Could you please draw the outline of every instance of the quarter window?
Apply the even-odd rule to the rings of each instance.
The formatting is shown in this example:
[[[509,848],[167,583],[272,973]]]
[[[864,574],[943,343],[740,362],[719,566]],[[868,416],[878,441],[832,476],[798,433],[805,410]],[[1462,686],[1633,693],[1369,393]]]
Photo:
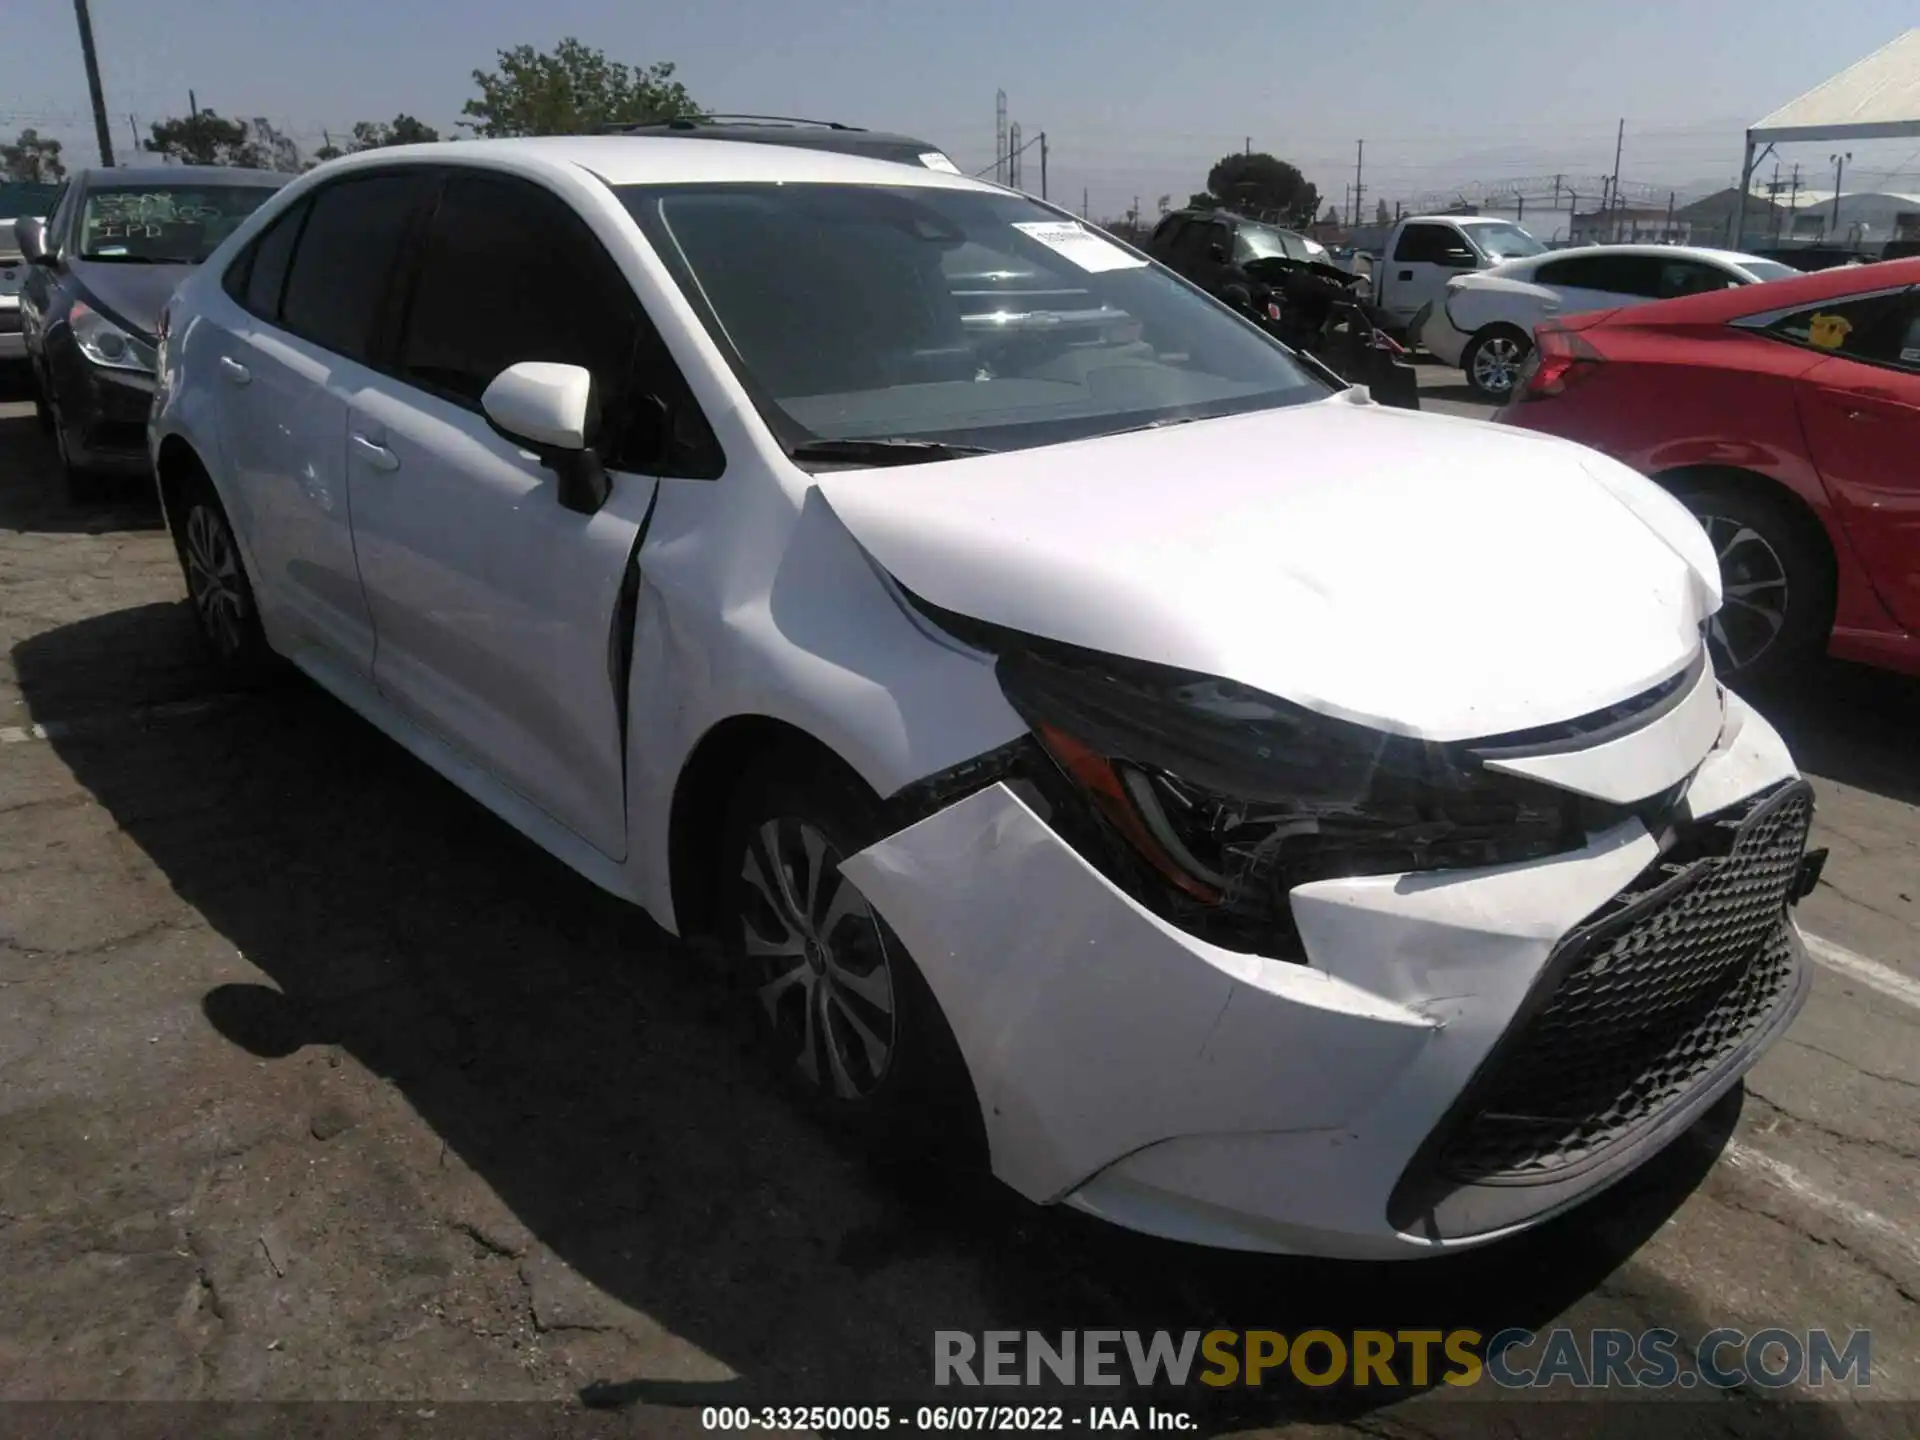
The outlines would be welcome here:
[[[391,173],[341,180],[315,194],[286,279],[279,317],[286,328],[339,355],[369,363],[375,358],[378,329],[390,277],[425,184],[423,174]]]
[[[1775,321],[1765,329],[1771,337],[1822,352],[1869,362],[1920,370],[1920,316],[1915,315],[1912,290],[1832,301],[1803,309]]]
[[[294,249],[309,205],[302,200],[270,223],[234,263],[223,278],[229,294],[248,311],[264,320],[279,321],[281,299]]]

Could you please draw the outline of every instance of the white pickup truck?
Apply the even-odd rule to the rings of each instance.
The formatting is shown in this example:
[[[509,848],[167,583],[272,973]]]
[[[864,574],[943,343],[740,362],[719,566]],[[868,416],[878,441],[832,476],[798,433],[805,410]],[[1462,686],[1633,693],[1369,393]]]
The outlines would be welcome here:
[[[1439,302],[1449,278],[1462,272],[1485,269],[1507,260],[1543,253],[1547,247],[1519,225],[1503,218],[1466,215],[1420,215],[1406,217],[1383,230],[1377,244],[1366,243],[1372,236],[1355,235],[1356,247],[1371,253],[1372,302],[1395,325],[1405,329],[1410,340],[1418,341],[1417,327],[1425,309]]]

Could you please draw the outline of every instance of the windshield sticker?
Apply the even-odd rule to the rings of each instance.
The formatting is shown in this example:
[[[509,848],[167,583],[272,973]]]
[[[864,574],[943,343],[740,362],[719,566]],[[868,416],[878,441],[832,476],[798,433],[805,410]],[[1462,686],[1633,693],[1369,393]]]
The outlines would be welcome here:
[[[1905,347],[1900,352],[1900,359],[1902,363],[1913,363],[1920,362],[1920,347]]]
[[[1094,273],[1133,268],[1145,268],[1148,261],[1130,255],[1117,245],[1073,222],[1016,222],[1013,227],[1085,271]]]
[[[918,157],[923,166],[927,168],[954,174],[961,173],[956,165],[945,155],[939,152],[929,152],[922,154]]]
[[[1829,314],[1816,314],[1811,319],[1808,336],[1809,343],[1818,349],[1831,350],[1840,348],[1853,327],[1844,316]]]

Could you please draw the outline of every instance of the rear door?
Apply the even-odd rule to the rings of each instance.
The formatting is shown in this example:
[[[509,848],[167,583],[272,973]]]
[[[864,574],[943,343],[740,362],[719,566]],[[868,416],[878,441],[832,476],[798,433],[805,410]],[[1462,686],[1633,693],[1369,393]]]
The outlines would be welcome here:
[[[438,198],[418,255],[399,337],[383,374],[370,377],[350,403],[348,485],[358,557],[377,637],[374,677],[380,691],[401,711],[610,859],[625,857],[625,655],[622,592],[658,480],[627,459],[618,426],[639,413],[631,402],[637,369],[657,345],[629,285],[583,220],[555,193],[530,181],[490,172],[454,170]],[[579,364],[592,371],[603,410],[615,427],[602,447],[613,489],[605,508],[588,517],[560,505],[555,474],[490,427],[480,397],[501,371],[522,360]]]
[[[1480,267],[1480,257],[1457,227],[1439,222],[1415,222],[1402,227],[1391,255],[1385,260],[1380,295],[1380,307],[1402,324],[1427,304],[1441,301],[1448,278]]]
[[[342,178],[278,216],[221,280],[236,308],[226,314],[202,380],[219,392],[220,445],[235,483],[229,500],[259,572],[263,608],[271,609],[291,658],[365,681],[370,674],[375,639],[353,552],[345,458],[347,401],[369,377],[368,361],[380,342],[379,323],[405,237],[432,182],[428,171],[410,168]]]
[[[1874,293],[1799,311],[1776,320],[1766,331],[1774,339],[1824,353],[1825,357],[1800,377],[1794,389],[1812,458],[1839,509],[1853,545],[1882,600],[1902,627],[1920,632],[1920,287]]]

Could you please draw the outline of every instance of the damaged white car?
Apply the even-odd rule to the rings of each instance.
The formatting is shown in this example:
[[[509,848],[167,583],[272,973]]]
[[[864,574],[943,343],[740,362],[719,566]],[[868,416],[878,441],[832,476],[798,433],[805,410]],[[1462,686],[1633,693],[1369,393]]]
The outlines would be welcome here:
[[[612,137],[420,146],[341,159],[288,185],[181,288],[164,322],[151,450],[195,610],[220,654],[245,665],[283,656],[558,857],[681,935],[716,934],[749,964],[770,1039],[824,1103],[887,1130],[970,1138],[1007,1185],[1141,1230],[1225,1247],[1371,1257],[1426,1255],[1519,1230],[1599,1190],[1672,1140],[1787,1027],[1808,983],[1791,909],[1815,878],[1810,795],[1773,728],[1715,681],[1701,631],[1721,600],[1714,551],[1680,505],[1614,461],[1558,440],[1373,405],[1170,273],[1031,198],[957,176],[781,147]]]

